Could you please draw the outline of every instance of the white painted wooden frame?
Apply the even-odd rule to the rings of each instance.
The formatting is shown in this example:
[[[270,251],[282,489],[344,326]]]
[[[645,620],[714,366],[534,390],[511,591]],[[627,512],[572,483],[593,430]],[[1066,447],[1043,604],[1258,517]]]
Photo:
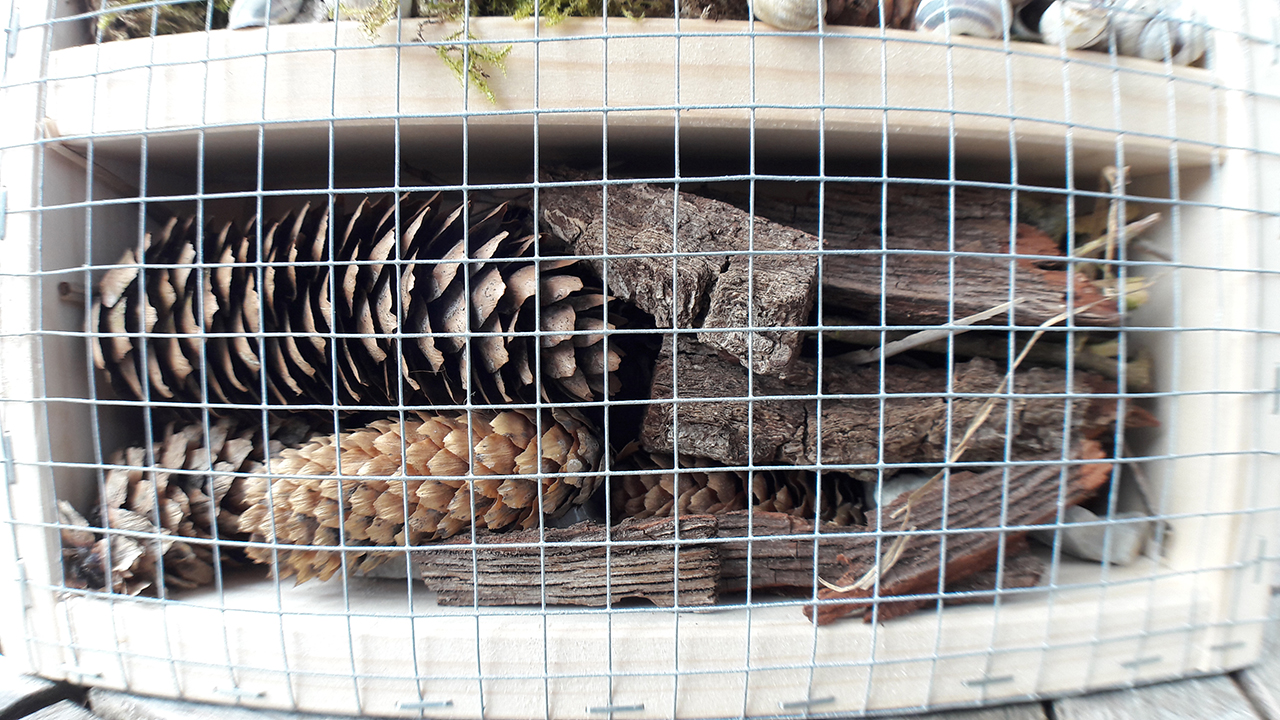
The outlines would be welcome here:
[[[534,33],[530,22],[471,20],[476,38],[514,43],[506,75],[491,78],[497,107],[455,82],[429,47],[394,47],[394,25],[372,46],[350,25],[292,26],[69,47],[73,28],[40,25],[59,9],[41,0],[17,0],[19,32],[0,95],[0,180],[8,196],[0,276],[0,428],[4,433],[5,513],[0,542],[0,636],[4,652],[37,674],[148,694],[321,712],[461,718],[716,717],[854,713],[1048,696],[1242,667],[1258,656],[1271,581],[1280,479],[1280,336],[1280,197],[1280,74],[1270,48],[1238,39],[1274,26],[1276,7],[1265,0],[1224,3],[1212,70],[1178,69],[1127,59],[1080,53],[1022,44],[1008,59],[997,42],[965,41],[950,49],[914,35],[838,28],[826,36],[745,36],[746,23],[689,21],[675,22],[609,20],[607,61],[601,21],[573,20]],[[879,151],[884,127],[890,152],[946,156],[953,135],[960,160],[1008,162],[1012,136],[1021,162],[1060,169],[1069,146],[1077,171],[1111,164],[1121,148],[1140,192],[1168,193],[1172,157],[1182,205],[1176,233],[1154,239],[1176,250],[1183,267],[1163,278],[1137,322],[1173,319],[1182,331],[1140,336],[1158,352],[1161,433],[1152,437],[1148,473],[1166,484],[1163,505],[1171,530],[1162,559],[1111,570],[1065,561],[1045,592],[899,619],[879,627],[848,621],[814,630],[791,604],[688,612],[556,612],[440,609],[422,592],[410,610],[403,586],[367,580],[289,588],[237,578],[222,589],[167,602],[61,594],[53,496],[82,501],[92,492],[93,443],[86,405],[44,400],[86,396],[84,340],[48,331],[79,332],[80,309],[57,301],[56,284],[68,275],[39,269],[82,267],[85,229],[83,152],[96,153],[94,199],[137,196],[109,170],[146,140],[153,158],[175,153],[202,129],[209,151],[254,155],[260,131],[298,156],[328,152],[315,121],[378,131],[399,114],[401,137],[427,143],[468,133],[500,143],[527,136],[536,109],[544,137],[565,143],[599,128],[608,109],[610,142],[648,142],[669,137],[677,105],[680,111],[681,132],[732,153],[743,150],[749,127],[775,148],[811,148],[820,127],[830,151]],[[108,263],[139,228],[137,205],[94,206],[94,263]],[[957,114],[910,110],[947,107],[950,82]],[[880,112],[882,59],[890,114]],[[419,23],[404,22],[400,37],[414,37]]]

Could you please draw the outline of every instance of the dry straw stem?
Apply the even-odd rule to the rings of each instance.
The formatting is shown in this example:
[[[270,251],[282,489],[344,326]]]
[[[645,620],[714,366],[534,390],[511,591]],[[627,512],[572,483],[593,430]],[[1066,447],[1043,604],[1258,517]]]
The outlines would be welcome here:
[[[1122,169],[1107,165],[1102,172],[1102,190],[1114,196],[1108,203],[1105,213],[1105,228],[1100,236],[1075,249],[1072,255],[1076,257],[1092,257],[1102,252],[1104,262],[1099,266],[1104,282],[1113,278],[1112,265],[1115,259],[1117,245],[1122,241],[1131,243],[1162,219],[1161,213],[1153,213],[1129,223],[1124,223],[1121,205],[1129,170],[1127,166]],[[1103,222],[1100,207],[1085,225],[1093,227]],[[1099,265],[1087,264],[1083,266],[1087,271],[1098,271]]]
[[[899,340],[884,344],[882,347],[851,352],[833,359],[837,361],[846,361],[855,364],[867,364],[883,358],[887,358],[943,338],[972,330],[971,325],[1004,313],[1022,301],[1018,299],[1008,302],[1002,303],[992,308],[955,321],[948,327],[919,331]]]
[[[853,584],[839,587],[819,577],[824,586],[836,592],[862,591],[871,588],[900,559],[910,535],[900,535],[889,547],[883,558]],[[1012,381],[1015,372],[1047,329],[1102,302],[1097,301],[1065,311],[1043,322],[1017,356],[994,394],[998,396],[1003,394]],[[1119,200],[1112,199],[1108,208],[1106,233],[1101,238],[1085,245],[1077,254],[1092,253],[1101,248],[1108,263],[1113,260],[1115,243],[1121,237]],[[947,461],[952,464],[961,458],[978,430],[994,411],[999,397],[990,397],[969,424]],[[1145,299],[1145,291],[1155,282],[1144,278],[1129,278],[1123,283],[1117,282],[1113,285],[1105,281],[1099,285],[1108,298]],[[900,529],[908,531],[916,529],[910,523],[912,504],[932,489],[945,474],[945,469],[934,475],[929,481],[909,495],[904,505],[892,514],[893,518],[901,517]],[[938,331],[925,331],[891,344],[899,352],[935,339]],[[1121,171],[1109,166],[1102,172],[1113,193],[1122,192],[1128,168]],[[1126,232],[1140,233],[1160,219],[1157,213],[1125,227]],[[1006,304],[972,316],[975,321],[1007,309]],[[1110,264],[1103,265],[1106,279],[1111,279]],[[890,346],[886,346],[877,354],[887,357],[890,353]],[[918,336],[930,334],[919,342],[907,344]],[[967,317],[955,324],[966,323]]]
[[[388,559],[388,553],[369,554],[369,547],[405,547],[454,536],[473,527],[497,530],[536,527],[541,512],[553,517],[590,497],[601,480],[595,473],[602,455],[602,445],[585,422],[571,410],[556,408],[536,413],[527,410],[449,415],[420,414],[415,418],[378,420],[352,432],[316,435],[299,448],[284,450],[269,463],[274,479],[257,477],[247,494],[256,504],[242,515],[240,527],[262,545],[250,547],[246,554],[258,562],[276,564],[281,577],[296,575],[298,584],[314,577],[328,579],[343,566],[342,552],[323,548],[349,548],[347,560],[364,558],[361,569],[370,569]],[[313,546],[304,550],[280,547],[276,544]]]

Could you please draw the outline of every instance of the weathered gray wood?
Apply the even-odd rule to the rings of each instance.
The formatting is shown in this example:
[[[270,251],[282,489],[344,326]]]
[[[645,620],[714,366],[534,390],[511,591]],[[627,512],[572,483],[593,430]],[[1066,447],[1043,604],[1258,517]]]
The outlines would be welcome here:
[[[28,716],[23,720],[100,720],[98,716],[93,714],[82,706],[70,700],[62,700]]]
[[[818,387],[815,364],[803,358],[795,363],[790,381],[758,375],[749,379],[747,370],[704,345],[682,337],[674,349],[666,342],[654,370],[650,404],[641,427],[641,442],[649,452],[679,452],[736,465],[777,462],[799,464],[817,463],[819,455],[818,427],[822,427],[821,461],[834,464],[943,463],[952,452],[946,441],[959,439],[987,401],[980,396],[949,399],[947,393],[980,395],[999,391],[1005,371],[984,357],[956,364],[949,380],[947,369],[895,365],[887,369],[882,386],[879,367],[826,363],[820,389],[831,396],[821,403],[821,424],[816,400],[777,397],[815,394]],[[1082,438],[1113,432],[1116,402],[1108,398],[1059,397],[1069,386],[1072,393],[1114,393],[1114,384],[1084,372],[1069,378],[1062,369],[1036,367],[1019,370],[1011,392],[1032,396],[1013,403],[1009,459],[1022,460],[1061,453],[1067,409],[1072,426],[1068,445]],[[1006,459],[1006,403],[1000,402],[970,441],[963,460],[997,462]],[[1131,426],[1152,424],[1154,418],[1131,405],[1126,421]],[[849,471],[857,479],[874,482],[878,472],[869,468]],[[875,395],[883,391],[890,396],[881,401]]]
[[[1280,628],[1274,620],[1280,616],[1280,596],[1273,595],[1268,616],[1273,619],[1267,627],[1261,656],[1256,664],[1239,672],[1238,677],[1241,688],[1253,704],[1259,715],[1267,720],[1280,720]]]
[[[1257,720],[1258,716],[1243,693],[1227,675],[1183,680],[1127,690],[1119,690],[1057,700],[1053,706],[1056,718],[1062,720]]]
[[[56,683],[44,679],[22,674],[18,670],[15,662],[0,656],[0,720],[12,720],[23,717],[37,710],[72,695],[73,689],[64,683]]]
[[[604,524],[588,521],[565,528],[531,529],[507,533],[477,532],[476,541],[481,547],[472,551],[468,537],[414,551],[414,563],[428,588],[436,592],[439,605],[468,605],[475,601],[482,605],[536,605],[540,603],[600,606],[626,599],[640,598],[668,608],[678,599],[681,606],[714,605],[720,566],[717,547],[711,545],[683,546],[676,552],[677,523],[681,540],[715,537],[716,519],[709,515],[686,515],[676,518],[627,519],[607,532]],[[624,544],[608,549],[603,543],[606,539]]]
[[[607,257],[591,262],[607,280],[610,292],[652,314],[659,328],[699,328],[698,340],[732,356],[761,374],[778,375],[785,373],[795,359],[804,334],[794,329],[806,324],[816,293],[817,237],[751,215],[727,203],[645,184],[609,186],[607,220],[602,186],[547,187],[540,192],[543,224],[581,255]],[[715,253],[670,258],[670,253]],[[761,328],[748,333],[744,327]]]
[[[108,690],[94,689],[89,692],[89,705],[93,712],[104,720],[356,720],[349,716],[336,716],[275,711],[264,711],[235,707],[195,703],[138,696]]]
[[[1038,703],[1023,703],[1025,704],[1009,705],[971,710],[961,710],[912,716],[897,716],[902,720],[937,720],[1046,720],[1046,715],[1042,705]]]
[[[891,184],[883,195],[880,183],[824,183],[823,217],[819,217],[818,187],[791,183],[758,187],[752,212],[779,224],[817,234],[820,220],[826,251],[822,276],[824,306],[843,308],[878,325],[882,304],[887,324],[936,324],[986,310],[1008,300],[1012,288],[1021,301],[1015,313],[1018,324],[1037,325],[1063,311],[1070,291],[1076,307],[1092,305],[1074,317],[1079,325],[1114,325],[1120,320],[1114,301],[1107,301],[1082,273],[1066,274],[1060,264],[1045,263],[1035,257],[1062,257],[1055,241],[1034,227],[1018,223],[1014,239],[1010,237],[1011,206],[1009,192],[977,188],[952,188],[928,185]],[[714,182],[698,192],[746,208],[749,197],[744,189]],[[1005,321],[1001,316],[988,321],[993,324]]]

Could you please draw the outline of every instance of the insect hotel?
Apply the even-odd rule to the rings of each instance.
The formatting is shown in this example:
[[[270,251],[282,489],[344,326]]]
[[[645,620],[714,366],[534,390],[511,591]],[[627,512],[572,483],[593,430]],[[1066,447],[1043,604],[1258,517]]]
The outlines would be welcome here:
[[[0,423],[4,471],[0,567],[0,648],[32,674],[146,695],[295,711],[431,718],[687,718],[856,716],[1036,699],[1245,667],[1259,655],[1273,574],[1280,440],[1280,276],[1277,70],[1270,3],[882,0],[399,2],[15,2],[8,11],[0,144]]]

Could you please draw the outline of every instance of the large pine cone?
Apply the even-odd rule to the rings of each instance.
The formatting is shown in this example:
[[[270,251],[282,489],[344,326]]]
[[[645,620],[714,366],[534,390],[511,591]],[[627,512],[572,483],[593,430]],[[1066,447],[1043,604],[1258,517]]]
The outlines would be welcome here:
[[[625,518],[670,517],[674,511],[680,514],[714,514],[747,509],[749,496],[756,510],[783,513],[803,518],[814,518],[817,497],[814,473],[802,470],[758,470],[751,473],[741,470],[708,470],[722,464],[703,458],[681,455],[677,472],[660,472],[674,470],[676,465],[671,454],[648,453],[632,445],[619,454],[619,467],[623,470],[614,475],[610,484],[612,506],[615,520]],[[862,523],[862,484],[846,475],[826,472],[823,476],[820,520],[845,526]],[[642,474],[625,470],[647,471]]]
[[[240,513],[249,507],[241,474],[261,472],[263,455],[260,426],[239,427],[225,419],[209,426],[207,447],[203,423],[181,427],[167,426],[152,446],[153,469],[145,470],[149,461],[145,447],[135,446],[113,453],[104,479],[106,526],[113,529],[150,535],[142,537],[112,533],[110,540],[96,537],[87,521],[67,503],[59,503],[67,581],[72,587],[106,588],[109,576],[112,591],[136,595],[155,588],[161,564],[167,588],[189,588],[212,582],[215,563],[233,561],[236,552],[204,543],[186,543],[180,538],[238,540],[247,538],[239,531]],[[296,422],[272,424],[270,450],[279,452],[286,442],[297,443],[308,429]]]
[[[400,199],[362,200],[353,212],[331,216],[328,207],[306,205],[282,219],[240,229],[229,223],[199,228],[192,217],[171,221],[157,236],[146,235],[141,268],[132,248],[102,278],[91,318],[91,331],[104,334],[92,343],[95,362],[122,395],[142,400],[146,380],[151,400],[245,404],[263,403],[261,372],[265,366],[267,403],[285,405],[436,405],[519,402],[600,400],[605,394],[605,376],[615,392],[623,353],[617,341],[603,339],[619,320],[586,264],[570,258],[532,260],[539,249],[528,210],[504,204],[464,219],[463,203],[440,195]],[[536,344],[541,345],[541,394],[535,388]],[[262,255],[256,253],[260,231]]]
[[[419,418],[378,420],[361,429],[334,436],[320,433],[298,449],[287,449],[271,461],[270,472],[282,477],[255,479],[246,497],[256,504],[241,515],[240,528],[258,542],[347,547],[407,546],[449,537],[475,527],[496,530],[536,527],[540,511],[553,517],[588,499],[598,486],[602,445],[590,429],[569,409],[543,410],[540,426],[531,410],[451,416],[421,414]],[[280,577],[296,574],[299,584],[313,577],[328,579],[342,566],[339,552],[277,549]],[[273,560],[272,547],[259,546],[247,550],[251,558],[269,565]],[[390,555],[372,552],[362,563],[364,570],[377,565]],[[367,549],[348,554],[351,561],[365,556]],[[541,473],[541,505],[535,473]]]

